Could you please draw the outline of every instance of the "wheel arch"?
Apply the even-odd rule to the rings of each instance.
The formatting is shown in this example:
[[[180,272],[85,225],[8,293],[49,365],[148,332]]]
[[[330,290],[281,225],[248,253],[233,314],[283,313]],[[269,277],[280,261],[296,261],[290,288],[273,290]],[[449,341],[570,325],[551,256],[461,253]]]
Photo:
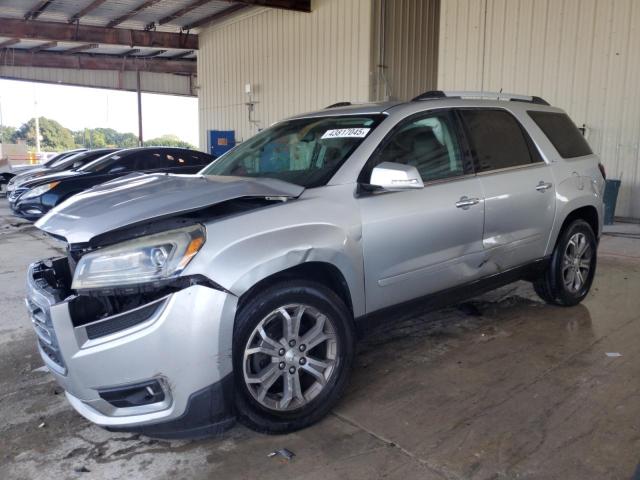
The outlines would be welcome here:
[[[566,216],[560,229],[562,231],[572,222],[577,219],[581,219],[585,221],[589,224],[597,239],[600,234],[600,221],[597,209],[593,205],[588,205],[573,210]]]
[[[556,221],[547,249],[547,254],[551,255],[562,233],[567,227],[572,222],[577,219],[581,219],[587,222],[592,229],[597,240],[602,232],[602,210],[592,203],[582,203],[567,206],[561,222]]]
[[[344,302],[352,316],[354,315],[354,308],[352,295],[347,281],[345,277],[338,267],[330,263],[322,261],[308,261],[271,274],[257,282],[240,296],[238,302],[239,309],[256,291],[262,290],[281,281],[296,279],[312,280],[328,288],[338,295]]]

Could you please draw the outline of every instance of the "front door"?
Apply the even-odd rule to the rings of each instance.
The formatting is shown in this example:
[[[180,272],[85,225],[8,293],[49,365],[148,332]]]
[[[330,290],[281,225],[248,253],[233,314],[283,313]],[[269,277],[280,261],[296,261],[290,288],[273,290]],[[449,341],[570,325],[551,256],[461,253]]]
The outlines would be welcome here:
[[[472,172],[472,167],[460,148],[457,120],[449,111],[438,111],[411,117],[399,123],[368,163],[361,179],[367,181],[374,166],[387,161],[412,165],[417,168],[425,184],[424,189],[366,194],[359,198],[362,225],[366,302],[368,312],[410,300],[476,279],[480,276],[479,262],[483,252],[482,241],[484,205],[480,181]]]

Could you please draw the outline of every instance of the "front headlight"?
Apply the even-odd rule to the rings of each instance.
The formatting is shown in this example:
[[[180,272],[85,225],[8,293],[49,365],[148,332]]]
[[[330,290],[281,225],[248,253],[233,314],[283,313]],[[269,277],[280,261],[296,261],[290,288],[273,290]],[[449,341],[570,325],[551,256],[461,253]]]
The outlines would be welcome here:
[[[21,200],[33,198],[40,196],[56,187],[60,182],[56,181],[57,182],[53,182],[39,186],[30,190],[26,192],[21,196]]]
[[[147,236],[132,240],[111,247],[107,247],[84,255],[77,264],[72,284],[72,289],[94,289],[147,283],[177,276],[197,253],[205,242],[205,232],[204,227],[197,225]]]

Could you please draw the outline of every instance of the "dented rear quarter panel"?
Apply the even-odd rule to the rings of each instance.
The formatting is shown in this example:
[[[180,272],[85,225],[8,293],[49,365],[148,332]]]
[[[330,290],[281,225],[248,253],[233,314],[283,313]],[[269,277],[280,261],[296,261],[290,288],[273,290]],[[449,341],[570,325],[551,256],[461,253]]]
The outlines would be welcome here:
[[[594,207],[598,214],[598,232],[594,232],[599,237],[602,233],[604,211],[603,198],[605,182],[598,168],[599,158],[596,154],[574,159],[565,159],[553,163],[553,174],[556,179],[556,217],[552,229],[547,247],[547,255],[552,253],[564,222],[573,211],[585,207]]]

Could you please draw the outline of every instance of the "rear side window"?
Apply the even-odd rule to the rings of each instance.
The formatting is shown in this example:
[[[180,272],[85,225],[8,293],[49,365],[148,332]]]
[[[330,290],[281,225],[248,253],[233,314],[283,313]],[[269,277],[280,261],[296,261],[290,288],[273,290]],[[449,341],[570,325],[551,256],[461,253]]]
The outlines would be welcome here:
[[[138,171],[151,170],[161,168],[166,168],[166,161],[164,153],[151,150],[144,150],[137,152],[134,156],[134,160],[132,163],[132,169]]]
[[[526,135],[522,127],[511,114],[503,110],[492,110],[472,109],[459,111],[466,125],[471,149],[476,162],[478,171],[488,171],[526,165],[542,161],[531,141]]]
[[[538,111],[529,111],[528,114],[548,138],[559,153],[562,158],[572,158],[591,155],[592,151],[587,142],[583,136],[567,114],[563,113],[546,112]]]
[[[170,165],[174,167],[203,167],[209,164],[213,159],[201,153],[193,151],[187,150],[182,151],[176,150],[168,157]]]

